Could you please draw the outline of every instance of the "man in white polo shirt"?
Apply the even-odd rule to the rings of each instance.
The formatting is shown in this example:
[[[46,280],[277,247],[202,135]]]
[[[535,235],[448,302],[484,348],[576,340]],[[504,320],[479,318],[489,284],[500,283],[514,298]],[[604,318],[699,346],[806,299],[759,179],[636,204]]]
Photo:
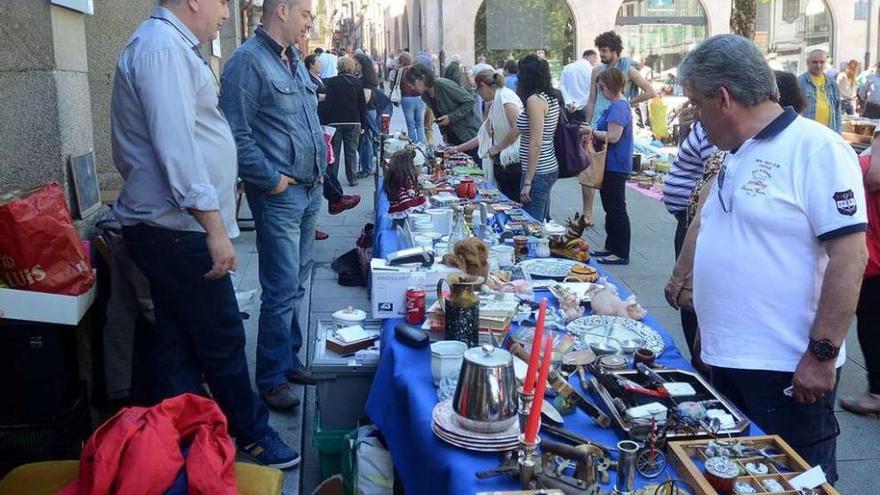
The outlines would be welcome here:
[[[844,338],[854,314],[867,257],[865,235],[867,224],[865,201],[860,169],[854,152],[835,132],[778,105],[775,75],[754,43],[736,35],[720,35],[709,38],[686,56],[679,68],[685,88],[710,141],[729,153],[701,213],[694,265],[694,305],[700,324],[703,360],[712,367],[711,381],[765,431],[783,436],[811,465],[821,465],[831,483],[836,481],[836,437],[839,431],[833,409],[840,368],[845,361]]]

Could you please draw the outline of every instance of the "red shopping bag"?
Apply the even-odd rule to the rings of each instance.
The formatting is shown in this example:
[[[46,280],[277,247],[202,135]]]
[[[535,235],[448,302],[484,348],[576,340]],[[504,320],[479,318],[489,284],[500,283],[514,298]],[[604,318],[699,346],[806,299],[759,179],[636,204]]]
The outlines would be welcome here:
[[[89,262],[85,255],[79,236],[73,225],[63,191],[55,181],[46,185],[0,199],[0,276],[11,288],[68,295],[78,295],[87,291],[96,281]]]

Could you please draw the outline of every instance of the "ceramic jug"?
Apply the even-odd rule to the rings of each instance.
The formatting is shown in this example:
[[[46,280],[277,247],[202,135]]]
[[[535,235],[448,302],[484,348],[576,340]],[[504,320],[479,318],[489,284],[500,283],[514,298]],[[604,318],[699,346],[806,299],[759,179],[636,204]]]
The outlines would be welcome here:
[[[466,177],[462,178],[457,188],[457,194],[460,198],[471,199],[477,196],[477,190],[476,185],[473,179],[474,178]]]
[[[448,278],[439,280],[437,286],[437,292],[438,300],[442,302],[445,314],[445,340],[456,340],[464,342],[470,347],[478,346],[479,314],[479,308],[480,302],[476,292],[485,280],[481,277],[462,274],[450,274]],[[444,281],[450,286],[452,291],[450,297],[444,299],[442,292]]]

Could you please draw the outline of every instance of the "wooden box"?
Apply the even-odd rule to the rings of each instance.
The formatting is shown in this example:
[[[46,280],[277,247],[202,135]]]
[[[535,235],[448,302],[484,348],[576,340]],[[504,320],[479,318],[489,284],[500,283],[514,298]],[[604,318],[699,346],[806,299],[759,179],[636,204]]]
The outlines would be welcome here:
[[[757,475],[743,474],[736,479],[740,481],[747,481],[756,489],[759,495],[769,495],[760,482],[768,478],[775,478],[787,491],[774,493],[784,495],[798,495],[798,491],[788,484],[788,480],[810,469],[806,461],[800,456],[780,437],[776,435],[744,437],[720,440],[727,442],[740,440],[744,445],[758,449],[771,448],[773,453],[769,456],[776,463],[770,462],[760,456],[736,458],[730,458],[739,465],[742,472],[746,474],[745,463],[757,461],[769,466],[769,473],[765,475]],[[697,495],[721,495],[710,484],[706,478],[702,466],[707,457],[706,449],[712,439],[669,441],[668,448],[671,460],[679,476],[693,485]],[[826,482],[816,490],[823,495],[840,495],[837,491]]]

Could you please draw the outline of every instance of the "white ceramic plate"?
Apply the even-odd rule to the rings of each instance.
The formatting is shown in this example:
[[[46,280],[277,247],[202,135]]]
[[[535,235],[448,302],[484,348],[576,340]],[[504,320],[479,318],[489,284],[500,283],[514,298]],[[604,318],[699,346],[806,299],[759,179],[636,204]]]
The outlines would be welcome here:
[[[496,433],[481,433],[468,430],[462,427],[456,420],[454,416],[456,414],[452,406],[452,399],[448,399],[437,404],[432,411],[433,423],[442,430],[457,438],[479,441],[503,443],[517,438],[520,432],[518,422],[513,422],[509,428],[505,431]]]
[[[530,259],[522,261],[518,265],[533,277],[542,278],[548,278],[562,280],[568,275],[573,267],[578,266],[589,266],[583,263],[572,260],[553,258],[544,258],[542,259]]]
[[[589,344],[606,342],[605,336],[608,336],[607,342],[619,346],[620,341],[635,339],[643,339],[644,347],[653,351],[658,358],[666,348],[662,337],[657,331],[638,321],[616,316],[609,316],[593,315],[574,320],[567,325],[567,331],[578,337],[575,344],[575,349],[586,350],[590,349]]]

